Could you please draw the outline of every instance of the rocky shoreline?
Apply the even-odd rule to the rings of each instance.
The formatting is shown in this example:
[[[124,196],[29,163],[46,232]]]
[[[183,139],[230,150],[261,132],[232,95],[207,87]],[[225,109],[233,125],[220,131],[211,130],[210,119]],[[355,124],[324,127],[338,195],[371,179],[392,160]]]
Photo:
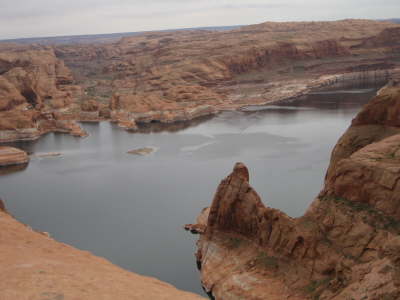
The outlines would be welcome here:
[[[215,115],[221,112],[226,111],[236,110],[240,111],[244,110],[249,106],[260,106],[284,103],[291,103],[302,97],[306,96],[311,93],[324,90],[334,86],[356,84],[361,82],[373,84],[380,81],[382,86],[394,78],[400,77],[400,67],[388,70],[383,70],[367,72],[357,72],[341,73],[321,76],[316,79],[310,79],[302,83],[292,82],[274,82],[269,84],[273,87],[269,90],[269,95],[264,97],[263,101],[257,100],[255,101],[249,100],[245,106],[243,103],[233,104],[221,104],[214,107],[207,105],[202,106],[189,110],[175,111],[152,111],[144,113],[129,113],[122,111],[116,112],[112,112],[112,122],[116,123],[122,128],[132,131],[137,131],[142,124],[156,123],[167,124],[191,121],[203,117]],[[297,87],[294,89],[288,89],[287,87],[292,85]]]
[[[0,167],[4,167],[27,164],[29,161],[29,157],[25,151],[16,148],[0,146]]]
[[[168,110],[162,111],[151,111],[143,113],[129,113],[123,110],[117,111],[112,111],[109,118],[100,116],[99,112],[94,112],[80,113],[79,116],[72,116],[60,114],[58,121],[52,116],[38,124],[39,127],[16,130],[0,130],[0,143],[27,140],[34,140],[39,138],[49,132],[64,133],[79,137],[84,137],[88,134],[79,126],[78,122],[92,122],[109,121],[115,123],[121,128],[133,132],[137,132],[147,124],[171,124],[183,122],[189,122],[198,119],[215,115],[221,112],[234,110],[245,111],[248,106],[254,107],[274,104],[287,103],[291,103],[298,99],[316,91],[320,91],[341,84],[348,84],[368,81],[370,78],[372,81],[381,80],[381,82],[390,81],[391,79],[400,77],[400,68],[376,72],[364,73],[358,72],[327,75],[322,76],[316,79],[311,79],[300,84],[285,82],[278,82],[272,83],[273,87],[270,91],[269,98],[252,102],[251,99],[245,106],[241,103],[237,104],[223,104],[213,107],[209,105],[204,105],[190,109],[175,111]],[[291,85],[297,86],[295,89],[286,89]],[[67,119],[76,117],[74,121]]]
[[[392,23],[367,20],[344,20],[331,22],[268,22],[224,32],[215,32],[198,30],[173,32],[147,33],[133,37],[126,37],[117,42],[94,45],[81,45],[77,44],[52,46],[8,44],[0,42],[0,142],[35,139],[48,132],[60,132],[81,136],[86,135],[77,122],[92,122],[109,120],[130,131],[138,131],[144,125],[151,123],[169,124],[188,121],[216,114],[225,110],[236,110],[249,105],[260,105],[293,100],[317,89],[342,82],[388,79],[398,72],[400,67],[398,49],[400,26]]]
[[[301,218],[292,218],[280,211],[264,205],[257,193],[249,184],[249,172],[244,164],[238,163],[231,174],[220,183],[210,208],[202,211],[196,223],[185,227],[200,234],[196,256],[204,288],[217,299],[264,299],[267,294],[270,300],[291,299],[301,300],[310,299],[331,300],[350,299],[396,299],[400,298],[399,271],[400,218],[398,209],[400,182],[400,85],[392,83],[379,91],[379,95],[363,108],[334,148],[323,189]]]

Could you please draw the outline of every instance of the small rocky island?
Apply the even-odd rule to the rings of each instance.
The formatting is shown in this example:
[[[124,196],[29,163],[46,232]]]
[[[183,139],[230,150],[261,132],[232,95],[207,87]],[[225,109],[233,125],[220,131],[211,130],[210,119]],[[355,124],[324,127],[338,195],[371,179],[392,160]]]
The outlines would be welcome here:
[[[127,152],[128,154],[137,155],[143,156],[151,154],[157,151],[157,148],[153,147],[142,147],[144,148],[139,148],[131,150]]]

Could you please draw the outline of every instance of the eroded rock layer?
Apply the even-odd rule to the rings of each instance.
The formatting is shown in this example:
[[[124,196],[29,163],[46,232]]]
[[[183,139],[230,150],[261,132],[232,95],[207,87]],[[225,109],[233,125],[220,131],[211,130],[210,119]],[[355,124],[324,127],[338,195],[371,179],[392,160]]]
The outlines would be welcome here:
[[[48,131],[57,131],[71,133],[82,137],[84,133],[74,121],[79,118],[74,115],[70,117],[61,117],[68,111],[73,111],[75,103],[82,93],[81,88],[75,84],[71,73],[61,60],[56,57],[52,48],[37,46],[27,46],[0,44],[0,141],[9,141],[23,139],[33,139]]]
[[[29,162],[29,157],[25,151],[16,148],[10,147],[0,146],[0,167],[10,166],[15,165],[25,164]]]
[[[164,32],[150,32],[123,38],[116,42],[96,44],[78,44],[51,46],[0,44],[0,141],[36,138],[45,132],[56,131],[85,135],[73,121],[89,121],[112,120],[125,129],[136,130],[146,123],[169,123],[185,121],[215,114],[222,110],[236,109],[243,106],[290,99],[306,94],[313,90],[334,84],[357,83],[380,84],[400,71],[400,57],[398,41],[400,26],[393,23],[367,20],[343,20],[331,22],[269,22],[226,31],[191,30]]]
[[[238,163],[231,174],[220,183],[209,211],[204,209],[198,223],[188,228],[198,228],[201,234],[196,255],[201,272],[202,285],[217,299],[227,300],[232,299],[323,299],[327,300],[352,299],[400,299],[400,210],[400,87],[394,83],[386,87],[359,113],[334,149],[324,188],[311,205],[305,215],[299,218],[292,218],[280,211],[266,206],[250,185],[248,170],[243,164]]]
[[[397,45],[393,43],[400,26],[392,23],[363,20],[346,20],[333,22],[296,22],[280,23],[268,22],[223,32],[196,30],[173,32],[155,32],[124,38],[114,44],[90,45],[70,45],[56,47],[57,58],[64,60],[85,92],[82,102],[94,100],[104,106],[102,111],[123,128],[135,129],[142,123],[157,122],[168,123],[193,119],[205,115],[211,115],[221,110],[285,99],[305,94],[316,88],[344,81],[384,81],[393,73],[399,73],[398,55]]]

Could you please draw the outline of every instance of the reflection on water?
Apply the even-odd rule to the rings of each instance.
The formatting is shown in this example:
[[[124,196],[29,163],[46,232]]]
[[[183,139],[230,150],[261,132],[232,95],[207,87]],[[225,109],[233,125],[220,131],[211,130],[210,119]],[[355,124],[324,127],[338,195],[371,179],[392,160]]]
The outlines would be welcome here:
[[[0,179],[0,198],[6,199],[9,211],[20,220],[36,229],[49,232],[57,239],[107,258],[119,265],[139,273],[157,277],[182,289],[202,293],[193,258],[195,239],[182,230],[182,225],[193,222],[200,211],[211,203],[213,195],[220,180],[230,172],[235,162],[242,161],[248,165],[251,173],[251,183],[267,205],[283,210],[292,216],[300,216],[320,190],[332,147],[360,108],[375,92],[369,91],[365,93],[348,93],[313,95],[288,105],[248,112],[224,112],[205,122],[194,122],[167,127],[165,132],[159,123],[144,133],[128,133],[107,122],[83,124],[90,136],[84,139],[60,134],[49,134],[37,141],[13,143],[30,152],[60,152],[63,156],[42,158],[33,157],[28,167],[22,171],[3,175]],[[158,147],[158,151],[149,156],[138,156],[127,154],[129,150],[149,146]]]
[[[281,105],[286,107],[289,106],[302,107],[306,106],[323,110],[330,109],[340,109],[357,108],[364,100],[366,95],[374,95],[377,89],[365,88],[356,88],[351,90],[343,90],[341,89],[337,91],[333,90],[324,90],[317,92],[311,94],[300,98],[295,101],[286,103],[282,103]]]
[[[286,114],[296,114],[303,110],[336,110],[358,108],[365,99],[367,95],[373,96],[376,92],[376,89],[372,88],[357,88],[349,90],[327,90],[327,89],[312,93],[306,96],[304,96],[279,102],[279,104],[251,105],[242,108],[241,111],[247,112],[266,111],[274,111],[275,113]]]
[[[15,165],[4,167],[0,167],[0,175],[5,175],[25,170],[27,168],[28,164],[18,164],[20,165]]]
[[[187,128],[194,127],[201,123],[211,120],[213,117],[212,115],[210,116],[204,116],[188,121],[180,121],[172,123],[150,122],[152,123],[141,123],[137,125],[139,125],[139,129],[138,129],[140,133],[147,133],[170,132],[177,132]]]
[[[327,91],[339,91],[340,94],[344,91],[347,93],[359,93],[365,90],[372,89],[377,90],[386,84],[389,80],[389,73],[383,73],[379,74],[372,72],[368,72],[366,73],[360,73],[356,76],[349,74],[344,75],[347,80],[343,80],[343,76],[340,80],[339,76],[336,83],[318,89],[322,92]]]
[[[372,92],[376,89],[370,88],[366,89],[362,89],[346,90],[338,90],[324,91],[320,91],[312,92],[311,95],[320,95],[339,94],[363,94],[368,92]]]

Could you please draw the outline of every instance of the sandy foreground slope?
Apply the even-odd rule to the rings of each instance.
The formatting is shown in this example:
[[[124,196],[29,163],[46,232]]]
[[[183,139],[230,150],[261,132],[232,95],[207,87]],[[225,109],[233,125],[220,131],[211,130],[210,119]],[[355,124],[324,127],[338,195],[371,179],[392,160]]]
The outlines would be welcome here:
[[[113,299],[118,300],[131,299],[163,299],[186,300],[205,299],[197,295],[181,291],[171,285],[156,279],[139,275],[122,269],[111,263],[105,259],[56,241],[45,234],[34,231],[29,227],[19,222],[11,216],[3,211],[0,207],[0,300],[104,300]]]

